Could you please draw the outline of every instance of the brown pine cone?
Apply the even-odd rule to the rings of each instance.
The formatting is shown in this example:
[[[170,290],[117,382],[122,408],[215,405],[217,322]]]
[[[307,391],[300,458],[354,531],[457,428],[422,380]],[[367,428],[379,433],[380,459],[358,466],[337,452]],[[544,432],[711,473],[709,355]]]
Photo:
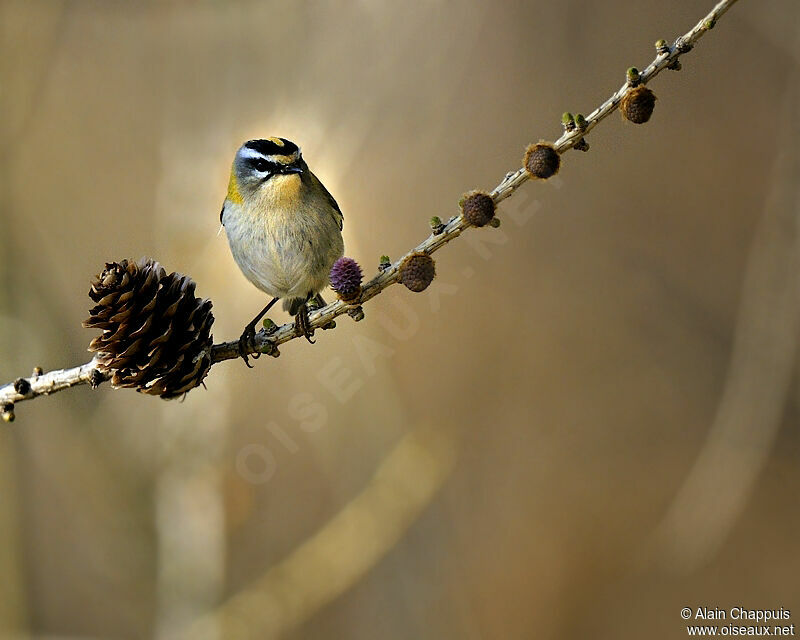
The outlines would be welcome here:
[[[640,85],[635,88],[627,92],[620,102],[620,110],[624,118],[636,124],[642,124],[648,122],[653,112],[656,98],[651,90],[642,85]]]
[[[529,145],[523,159],[523,164],[530,177],[537,179],[548,179],[557,173],[560,167],[560,157],[558,153],[550,143],[540,142],[540,143]]]
[[[406,257],[402,262],[399,268],[399,281],[410,290],[414,292],[420,292],[427,288],[435,277],[435,262],[428,254],[421,252],[415,252]]]
[[[111,376],[111,384],[115,387],[134,387],[138,391],[167,399],[179,396],[199,385],[210,369],[212,338],[210,331],[214,320],[211,301],[194,297],[195,283],[187,276],[175,273],[167,274],[164,268],[153,260],[143,258],[137,262],[107,263],[103,271],[92,284],[89,295],[96,305],[90,312],[90,317],[83,323],[85,327],[102,329],[103,333],[92,340],[88,350],[95,352],[99,370]]]
[[[495,204],[491,197],[485,193],[475,191],[465,195],[461,203],[462,213],[464,220],[474,227],[481,227],[490,223],[495,214]]]

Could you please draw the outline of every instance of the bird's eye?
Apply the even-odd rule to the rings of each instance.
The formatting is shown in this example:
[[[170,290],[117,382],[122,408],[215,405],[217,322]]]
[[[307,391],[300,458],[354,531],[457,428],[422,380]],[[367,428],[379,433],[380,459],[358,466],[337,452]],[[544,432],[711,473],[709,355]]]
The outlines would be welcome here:
[[[253,164],[256,171],[261,172],[267,172],[269,168],[267,161],[260,159],[256,159]]]

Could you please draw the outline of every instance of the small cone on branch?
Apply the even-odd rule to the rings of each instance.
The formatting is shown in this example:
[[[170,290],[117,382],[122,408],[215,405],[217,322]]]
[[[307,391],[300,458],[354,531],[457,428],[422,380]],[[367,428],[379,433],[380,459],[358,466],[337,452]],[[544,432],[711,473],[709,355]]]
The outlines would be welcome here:
[[[624,119],[637,124],[642,124],[648,122],[653,112],[656,99],[656,97],[652,91],[643,85],[640,85],[628,91],[622,99],[619,107]]]
[[[482,227],[488,224],[493,220],[495,213],[495,204],[492,198],[488,194],[476,191],[464,195],[461,203],[462,213],[464,220],[474,227]]]
[[[89,295],[96,305],[90,312],[90,317],[83,323],[85,327],[102,329],[103,333],[91,341],[89,351],[95,352],[99,370],[109,375],[113,387],[132,387],[141,392],[167,399],[179,396],[199,385],[210,369],[212,338],[210,331],[214,320],[211,301],[194,297],[195,284],[189,277],[176,273],[168,274],[158,262],[143,258],[137,262],[107,263],[104,270],[92,283]]]
[[[330,278],[331,286],[341,300],[347,303],[352,303],[359,299],[362,292],[361,282],[363,277],[361,268],[356,261],[348,257],[340,257],[334,264],[330,272]]]
[[[530,177],[537,179],[548,179],[557,173],[560,167],[560,156],[551,143],[541,142],[540,143],[528,145],[523,160],[523,164]]]
[[[435,276],[435,262],[428,254],[421,252],[416,252],[407,256],[402,262],[399,268],[399,281],[410,290],[413,292],[420,292],[426,289],[431,283]]]

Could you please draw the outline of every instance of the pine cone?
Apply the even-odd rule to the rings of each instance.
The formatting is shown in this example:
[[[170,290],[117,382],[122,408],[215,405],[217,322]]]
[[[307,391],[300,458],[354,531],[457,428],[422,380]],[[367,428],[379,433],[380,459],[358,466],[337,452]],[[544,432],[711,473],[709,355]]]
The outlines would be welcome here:
[[[642,124],[648,122],[654,110],[656,98],[652,91],[641,85],[627,92],[620,102],[620,110],[624,118],[636,124]]]
[[[356,261],[348,257],[341,257],[334,264],[330,272],[330,278],[331,286],[341,300],[347,303],[355,302],[361,294],[362,290],[361,284],[362,280],[362,272],[360,267]]]
[[[540,143],[529,145],[523,159],[523,164],[530,177],[537,179],[548,179],[557,173],[560,167],[560,157],[558,153],[550,143],[540,142]]]
[[[399,268],[399,281],[410,290],[414,292],[420,292],[426,289],[432,282],[435,276],[435,262],[428,254],[421,252],[416,252],[407,256],[402,262]]]
[[[487,194],[475,191],[465,195],[461,204],[463,218],[471,225],[477,227],[481,227],[489,224],[494,217],[495,213],[495,204],[491,197]]]
[[[138,391],[167,399],[179,396],[199,385],[207,374],[211,364],[210,356],[212,343],[210,330],[214,320],[211,301],[194,297],[195,284],[190,277],[175,273],[168,274],[158,262],[143,258],[138,262],[107,263],[103,271],[92,284],[89,295],[97,305],[90,312],[90,317],[83,323],[85,327],[102,329],[104,333],[92,340],[88,349],[97,354],[98,369],[110,376],[113,387],[134,387]]]

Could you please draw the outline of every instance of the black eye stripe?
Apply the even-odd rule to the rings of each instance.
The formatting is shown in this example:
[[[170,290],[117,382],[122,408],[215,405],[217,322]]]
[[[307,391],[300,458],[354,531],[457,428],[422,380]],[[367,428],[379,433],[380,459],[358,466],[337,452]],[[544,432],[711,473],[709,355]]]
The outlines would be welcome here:
[[[271,162],[262,158],[251,158],[247,160],[248,164],[253,170],[261,172],[275,173],[279,171],[281,166],[277,163]]]

